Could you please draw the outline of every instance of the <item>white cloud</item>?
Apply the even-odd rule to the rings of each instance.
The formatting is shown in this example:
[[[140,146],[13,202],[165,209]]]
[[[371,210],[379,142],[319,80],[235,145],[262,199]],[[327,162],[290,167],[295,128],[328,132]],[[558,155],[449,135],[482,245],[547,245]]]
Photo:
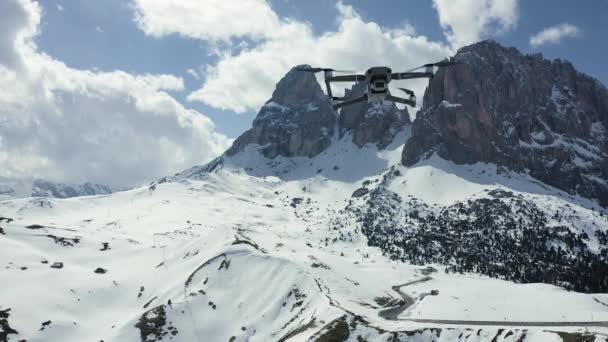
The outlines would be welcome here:
[[[529,42],[531,46],[537,47],[544,44],[556,44],[560,43],[563,38],[572,37],[578,37],[581,35],[581,31],[578,27],[568,23],[561,23],[561,24],[549,27],[544,29],[536,34],[531,36]]]
[[[227,41],[234,37],[246,36],[254,39],[267,38],[273,35],[278,30],[281,22],[266,0],[240,0],[236,1],[216,0],[183,0],[179,1],[153,0],[132,0],[135,13],[135,21],[140,29],[150,36],[161,37],[172,34],[178,34],[186,37],[207,40],[220,40]]]
[[[56,4],[56,7],[58,11],[63,11],[64,9],[64,8],[61,4],[57,3],[59,4]]]
[[[95,30],[99,33],[103,33],[104,31],[100,26],[96,26]]]
[[[253,47],[241,46],[236,53],[230,48],[220,51],[218,63],[206,66],[205,82],[200,89],[191,93],[187,98],[191,101],[201,101],[213,107],[241,112],[256,110],[270,97],[276,83],[292,66],[305,63],[313,65],[334,67],[342,69],[364,70],[369,67],[377,65],[390,65],[394,70],[405,69],[431,61],[437,61],[451,54],[452,50],[443,43],[429,41],[425,36],[416,36],[414,28],[407,23],[396,29],[385,28],[375,23],[364,21],[351,6],[338,3],[338,30],[316,35],[308,23],[291,20],[281,20],[273,25],[273,32],[265,34],[265,38]],[[427,81],[417,81],[403,84],[413,89],[421,96]],[[209,27],[203,26],[200,32],[187,31],[189,36],[209,39]],[[241,25],[247,26],[246,21],[256,22],[260,20],[253,16],[241,17]],[[209,6],[197,1],[202,10]],[[180,27],[175,33],[186,34]],[[232,29],[231,37],[239,36]],[[135,0],[141,5],[147,1]],[[198,12],[194,8],[188,7],[192,12]],[[148,26],[156,26],[149,20]],[[265,6],[264,2],[256,2]],[[338,85],[334,89],[338,93]],[[345,83],[343,87],[351,86]]]
[[[196,72],[197,71],[191,68],[188,68],[186,72],[196,80],[198,80],[200,79],[200,75]]]
[[[30,178],[37,177],[55,181],[72,182],[94,181],[116,187],[130,186],[204,162],[221,153],[229,142],[227,138],[215,132],[213,123],[200,113],[184,107],[166,92],[172,90],[183,90],[183,79],[168,75],[135,75],[120,71],[100,72],[73,69],[37,50],[33,40],[38,31],[41,13],[39,5],[29,0],[2,0],[0,4],[0,105],[0,177],[15,178]]]
[[[444,30],[446,37],[454,49],[476,42],[486,37],[506,32],[515,28],[518,21],[518,0],[433,0],[433,4],[438,13],[440,24]]]

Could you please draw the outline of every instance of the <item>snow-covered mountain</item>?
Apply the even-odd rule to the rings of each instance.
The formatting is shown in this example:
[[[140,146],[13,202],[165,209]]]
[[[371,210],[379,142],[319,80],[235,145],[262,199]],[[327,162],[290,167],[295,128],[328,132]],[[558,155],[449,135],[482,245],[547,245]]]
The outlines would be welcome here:
[[[89,182],[81,184],[69,184],[53,182],[37,179],[32,180],[26,179],[14,179],[0,178],[0,199],[31,197],[69,198],[73,197],[99,195],[103,195],[112,193],[112,191],[108,186]]]
[[[403,162],[404,149],[422,134],[417,120],[431,120],[435,114],[426,103],[412,126],[406,113],[391,105],[361,106],[336,114],[311,74],[292,70],[279,82],[273,96],[260,111],[251,129],[243,134],[226,153],[207,165],[197,166],[140,188],[107,195],[66,199],[28,198],[0,201],[1,284],[0,299],[0,341],[488,341],[605,341],[608,334],[608,210],[595,193],[576,192],[548,184],[535,174],[491,160],[454,161],[439,151],[421,153],[416,163]],[[446,145],[442,129],[437,129],[434,142]],[[485,49],[485,42],[460,51]]]

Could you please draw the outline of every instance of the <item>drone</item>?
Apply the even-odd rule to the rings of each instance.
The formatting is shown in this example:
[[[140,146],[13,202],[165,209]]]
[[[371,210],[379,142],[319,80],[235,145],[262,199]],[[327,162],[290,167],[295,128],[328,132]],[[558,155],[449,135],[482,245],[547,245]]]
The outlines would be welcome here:
[[[352,71],[337,70],[330,68],[322,68],[303,66],[295,68],[300,71],[316,73],[323,71],[328,96],[332,99],[333,108],[336,110],[342,107],[366,101],[369,103],[381,103],[384,101],[390,101],[416,107],[416,98],[413,91],[405,88],[398,88],[409,96],[407,99],[391,95],[388,85],[392,80],[403,80],[410,79],[427,78],[431,79],[434,75],[434,68],[454,65],[461,63],[449,61],[442,61],[435,63],[430,63],[402,72],[393,73],[390,67],[383,66],[373,67],[368,69],[364,75],[355,74],[351,75],[334,75],[334,73],[352,73]],[[364,94],[353,98],[339,97],[332,96],[331,82],[365,82],[367,88]],[[424,69],[424,72],[415,72],[420,69]]]

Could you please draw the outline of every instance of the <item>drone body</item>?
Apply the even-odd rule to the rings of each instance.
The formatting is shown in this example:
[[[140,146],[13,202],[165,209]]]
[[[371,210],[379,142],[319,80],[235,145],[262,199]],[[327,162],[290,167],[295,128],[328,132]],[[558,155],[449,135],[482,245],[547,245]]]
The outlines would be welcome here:
[[[342,107],[361,102],[378,103],[385,101],[390,101],[416,107],[416,99],[413,91],[403,88],[399,88],[409,96],[407,99],[391,95],[388,85],[393,80],[401,80],[421,78],[432,78],[434,74],[433,70],[435,66],[440,67],[452,65],[458,63],[443,61],[445,62],[432,63],[400,73],[393,73],[390,67],[381,66],[369,68],[364,75],[339,75],[335,76],[333,72],[341,72],[341,71],[328,68],[322,68],[302,67],[297,70],[317,73],[316,72],[323,71],[327,90],[327,95],[332,99],[334,109],[338,109]],[[366,92],[362,95],[352,98],[341,98],[332,96],[331,82],[364,82],[367,87]],[[424,72],[413,72],[413,71],[424,67]]]

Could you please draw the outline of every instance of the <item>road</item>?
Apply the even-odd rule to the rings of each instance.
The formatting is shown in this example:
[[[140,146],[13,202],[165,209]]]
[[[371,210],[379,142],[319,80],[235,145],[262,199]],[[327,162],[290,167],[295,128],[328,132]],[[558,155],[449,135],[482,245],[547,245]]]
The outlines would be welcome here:
[[[397,306],[383,310],[378,313],[380,317],[384,318],[388,320],[400,320],[398,317],[401,313],[414,304],[415,300],[411,297],[405,293],[401,291],[401,288],[410,285],[431,280],[432,278],[427,276],[418,280],[412,281],[404,284],[392,286],[392,289],[396,292],[401,296],[403,300],[401,304]]]
[[[553,321],[555,322],[547,321],[474,321],[460,320],[414,319],[407,318],[405,319],[396,319],[402,321],[408,321],[420,323],[447,324],[445,325],[470,325],[493,326],[513,326],[546,327],[563,327],[567,326],[576,327],[599,327],[608,328],[608,321],[581,321],[577,322],[565,321]]]
[[[499,326],[556,327],[599,327],[608,328],[608,321],[521,321],[494,321],[464,320],[428,319],[402,318],[397,317],[408,308],[414,304],[415,300],[401,290],[401,288],[410,285],[431,280],[431,277],[423,277],[425,278],[403,284],[393,286],[392,289],[398,293],[402,297],[403,301],[400,305],[380,311],[379,316],[387,320],[406,321],[420,323],[430,323],[435,324],[458,325]]]

